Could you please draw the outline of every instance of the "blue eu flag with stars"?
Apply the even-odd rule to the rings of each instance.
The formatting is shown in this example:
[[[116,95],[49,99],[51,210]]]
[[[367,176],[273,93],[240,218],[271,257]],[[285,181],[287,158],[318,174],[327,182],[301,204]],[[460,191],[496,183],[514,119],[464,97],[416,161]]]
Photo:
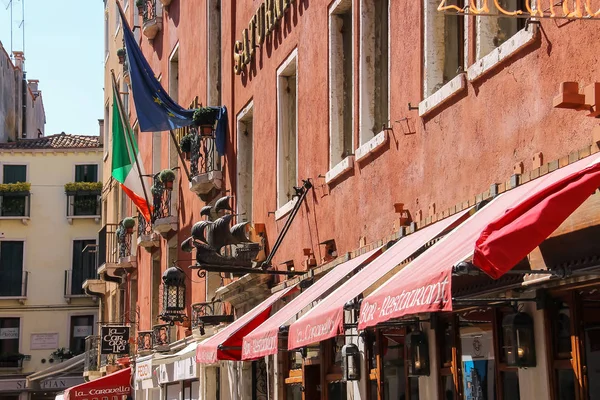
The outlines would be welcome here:
[[[171,99],[154,75],[152,70],[141,51],[130,28],[121,10],[119,10],[121,14],[127,60],[132,89],[132,93],[137,114],[139,127],[142,132],[155,132],[175,129],[192,125],[194,110],[185,109]]]

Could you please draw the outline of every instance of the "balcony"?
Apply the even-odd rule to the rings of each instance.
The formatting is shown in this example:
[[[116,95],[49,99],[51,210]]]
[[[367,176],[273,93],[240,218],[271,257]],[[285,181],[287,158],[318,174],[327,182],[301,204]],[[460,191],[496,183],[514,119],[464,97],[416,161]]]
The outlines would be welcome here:
[[[156,0],[145,0],[140,8],[141,13],[143,22],[142,28],[142,32],[149,40],[153,40],[156,36],[158,32],[162,29],[162,15],[159,15],[159,10]]]
[[[234,316],[226,311],[223,302],[219,300],[206,303],[198,303],[192,304],[192,314],[191,323],[192,329],[199,328],[202,335],[205,326],[214,326],[223,323],[229,323],[234,320]]]
[[[178,225],[177,216],[172,214],[172,206],[171,202],[173,190],[165,187],[158,179],[155,179],[152,189],[153,203],[154,212],[153,219],[153,225],[154,231],[162,235],[163,235],[171,231],[177,231]]]
[[[30,192],[28,191],[15,191],[11,192],[5,191],[0,191],[0,219],[20,219],[24,224],[30,216]]]
[[[7,271],[2,273],[2,279],[0,279],[0,300],[18,300],[23,303],[27,296],[28,271]]]
[[[117,268],[115,271],[115,275],[120,276],[126,273],[130,273],[135,269],[136,263],[136,256],[132,254],[132,241],[133,231],[125,228],[122,224],[118,224],[115,233],[117,241],[118,251],[118,257]]]
[[[98,280],[98,274],[96,268],[86,271],[82,269],[68,270],[65,271],[64,282],[64,296],[68,301],[72,298],[81,297],[88,297],[83,287],[83,283],[87,280]]]
[[[73,223],[73,219],[92,218],[98,223],[101,217],[101,183],[75,182],[64,185],[67,198],[66,209],[67,220],[71,225]]]
[[[84,371],[83,376],[87,378],[100,376],[100,356],[99,352],[100,336],[88,336],[85,340],[85,353],[86,355],[84,359]]]
[[[220,168],[220,158],[216,150],[216,143],[214,131],[208,135],[197,133],[197,129],[193,128],[190,131],[192,135],[190,157],[190,173],[191,177],[190,186],[190,190],[197,194],[204,201],[208,201],[212,199],[214,193],[222,188],[223,179],[222,172]]]
[[[17,353],[13,354],[8,354],[2,353],[0,356],[0,370],[5,369],[22,369],[23,360],[25,356],[21,354]]]
[[[136,260],[135,256],[131,256],[132,233],[128,233],[125,229],[120,230],[120,224],[108,223],[99,231],[98,240],[97,261],[98,269],[97,271],[99,275],[104,275],[102,279],[107,281],[120,282],[120,277],[124,272],[133,270],[133,267]]]
[[[138,229],[137,241],[137,245],[145,248],[150,249],[154,247],[159,247],[160,241],[160,236],[153,229],[153,224],[148,222],[142,215],[143,214],[138,214],[138,221],[137,225]]]

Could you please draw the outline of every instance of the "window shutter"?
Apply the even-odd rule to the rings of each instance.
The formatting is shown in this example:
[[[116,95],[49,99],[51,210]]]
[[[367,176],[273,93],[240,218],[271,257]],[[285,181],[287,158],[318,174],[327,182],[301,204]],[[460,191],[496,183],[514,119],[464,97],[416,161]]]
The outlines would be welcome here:
[[[3,183],[7,184],[10,183],[22,182],[26,182],[27,179],[26,174],[26,165],[4,165],[3,172]]]

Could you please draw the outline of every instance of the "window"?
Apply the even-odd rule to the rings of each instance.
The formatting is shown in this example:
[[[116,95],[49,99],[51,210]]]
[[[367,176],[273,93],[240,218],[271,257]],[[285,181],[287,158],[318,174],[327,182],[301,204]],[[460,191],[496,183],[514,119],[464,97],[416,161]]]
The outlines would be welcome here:
[[[24,277],[23,265],[24,241],[0,241],[0,276],[3,276],[0,280],[0,296],[7,297],[20,297],[25,295],[26,283]]]
[[[68,201],[69,205],[68,212],[68,216],[95,216],[100,215],[100,192],[85,191],[85,192],[68,193]],[[75,165],[75,182],[98,182],[98,164],[86,164],[84,165]]]
[[[103,147],[104,151],[104,157],[108,157],[109,148],[112,142],[111,143],[109,132],[110,118],[109,109],[109,105],[107,104],[105,105],[104,116],[104,126],[103,124],[104,130],[104,143]]]
[[[353,49],[352,0],[337,0],[330,9],[329,22],[329,74],[330,96],[329,100],[330,108],[330,169],[353,153]]]
[[[88,336],[93,335],[94,315],[78,315],[76,316],[71,316],[70,323],[70,351],[76,355],[85,352],[85,338]]]
[[[20,331],[20,318],[0,318],[0,368],[15,368],[21,366],[22,358],[20,355],[19,343]]]
[[[207,0],[208,27],[207,36],[208,49],[207,54],[207,105],[212,106],[217,106],[221,105],[221,0]]]
[[[291,201],[294,194],[294,187],[297,182],[297,51],[295,50],[289,58],[279,67],[278,72],[277,90],[278,94],[277,98],[278,102],[278,151],[277,162],[278,166],[277,170],[278,174],[277,197],[277,204],[279,208]]]
[[[252,102],[238,115],[237,130],[237,186],[236,190],[237,196],[236,201],[237,209],[236,213],[240,216],[240,220],[247,221],[252,221],[253,191],[253,164],[254,160],[253,149],[253,104]]]
[[[425,30],[424,39],[424,96],[427,97],[431,95],[463,71],[464,61],[464,32],[463,21],[464,17],[456,15],[445,14],[437,11],[439,0],[424,0],[424,26]],[[463,8],[463,0],[448,0],[447,5],[454,5]]]
[[[0,216],[7,217],[29,216],[29,194],[25,192],[9,192],[0,194]],[[9,165],[5,164],[3,167],[3,184],[19,183],[23,183],[27,182],[27,165]]]
[[[384,126],[388,126],[389,118],[389,6],[389,0],[361,0],[360,63],[360,144],[364,144],[382,131]]]
[[[524,28],[526,20],[522,18],[500,17],[481,17],[476,19],[477,26],[476,47],[476,58],[480,59],[485,56],[508,40],[520,30]],[[524,0],[498,0],[498,5],[505,10],[525,10]],[[488,1],[491,14],[499,14],[496,3],[492,1]]]
[[[115,35],[117,34],[121,25],[121,20],[118,6],[115,2],[115,14],[114,12],[115,18],[115,25],[116,23]]]
[[[91,251],[97,241],[93,240],[74,240],[73,243],[72,266],[71,271],[71,279],[66,281],[71,285],[67,288],[68,294],[75,295],[85,295],[84,291],[82,288],[82,284],[89,279],[95,279],[97,275],[95,259],[95,254]]]
[[[85,165],[75,165],[75,182],[98,182],[98,164],[87,164]]]
[[[152,276],[151,299],[151,314],[152,318],[151,321],[157,321],[159,315],[161,311],[159,308],[160,306],[160,299],[161,277],[161,260],[153,259],[152,264]]]
[[[123,108],[124,115],[128,118],[129,118],[129,91],[127,83],[123,82],[121,85],[121,92],[122,96]]]
[[[178,86],[179,72],[178,55],[179,45],[177,44],[170,58],[169,63],[169,94],[172,99],[176,102],[178,101],[178,92],[179,94]]]

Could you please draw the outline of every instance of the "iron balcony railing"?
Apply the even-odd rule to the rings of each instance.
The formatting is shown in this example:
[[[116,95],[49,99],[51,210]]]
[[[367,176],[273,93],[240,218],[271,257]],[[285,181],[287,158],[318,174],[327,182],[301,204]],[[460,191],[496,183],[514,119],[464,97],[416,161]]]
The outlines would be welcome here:
[[[119,242],[116,233],[117,228],[119,224],[112,223],[108,223],[98,232],[97,263],[98,268],[106,264],[117,264],[119,256]]]
[[[85,340],[85,353],[86,355],[84,359],[84,372],[93,371],[99,371],[99,352],[100,336],[87,336]]]
[[[147,221],[141,213],[139,213],[137,219],[138,220],[137,227],[138,231],[137,232],[139,238],[143,235],[150,235],[154,232],[153,231],[152,223]]]
[[[79,193],[75,194],[67,194],[67,217],[80,216],[100,216],[101,212],[101,195],[93,193]]]
[[[216,154],[216,142],[214,134],[214,130],[212,135],[202,135],[198,133],[197,129],[193,128],[189,130],[192,135],[190,167],[190,172],[192,177],[218,170],[220,168],[219,163],[220,159]]]
[[[154,183],[152,191],[153,201],[153,221],[156,221],[158,219],[170,217],[172,215],[171,208],[172,190],[165,188],[164,184],[157,179],[154,179]]]
[[[78,268],[71,270],[65,270],[64,289],[64,293],[65,297],[78,296],[86,295],[84,290],[83,290],[82,286],[85,281],[89,279],[98,279],[97,268],[88,269]]]
[[[2,273],[2,277],[0,280],[0,297],[14,297],[25,298],[27,297],[28,271],[7,271]]]
[[[118,249],[118,255],[117,264],[119,258],[123,258],[131,256],[132,242],[132,232],[128,232],[123,226],[118,226],[115,233],[116,234]]]
[[[144,0],[143,5],[143,11],[142,15],[144,24],[145,23],[155,19],[157,15],[157,1],[155,0]]]
[[[192,318],[191,320],[192,328],[203,327],[209,325],[216,325],[233,321],[233,315],[226,312],[223,302],[219,300],[216,300],[211,302],[196,303],[191,305],[192,311]]]
[[[30,192],[0,192],[0,217],[30,217]]]

